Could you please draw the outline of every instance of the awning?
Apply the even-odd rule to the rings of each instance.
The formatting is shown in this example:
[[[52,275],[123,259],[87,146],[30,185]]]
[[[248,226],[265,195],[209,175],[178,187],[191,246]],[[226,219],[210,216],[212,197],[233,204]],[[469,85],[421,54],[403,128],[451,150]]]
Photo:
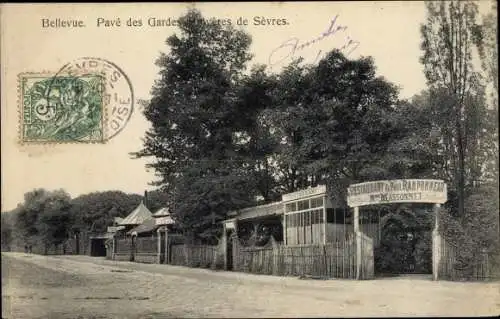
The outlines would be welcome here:
[[[127,234],[131,235],[135,233],[138,234],[142,233],[146,233],[151,232],[157,229],[158,225],[156,225],[154,217],[146,220],[141,224],[127,232]]]

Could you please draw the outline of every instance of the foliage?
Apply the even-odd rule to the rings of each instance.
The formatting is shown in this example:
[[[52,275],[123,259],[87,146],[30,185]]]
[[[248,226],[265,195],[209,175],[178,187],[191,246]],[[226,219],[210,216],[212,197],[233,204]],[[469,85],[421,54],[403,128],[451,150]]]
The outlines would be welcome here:
[[[403,133],[404,126],[398,124],[399,115],[398,111],[397,88],[382,77],[376,77],[374,63],[371,58],[363,58],[356,60],[349,60],[337,50],[333,50],[316,65],[302,66],[300,60],[293,62],[278,75],[276,85],[271,94],[274,98],[273,105],[262,112],[263,129],[267,129],[278,147],[268,156],[276,165],[276,180],[282,194],[322,183],[328,184],[335,194],[334,198],[345,198],[339,192],[344,191],[349,183],[386,177],[391,175],[389,163],[393,155],[388,146]]]
[[[430,92],[430,100],[437,105],[433,109],[440,133],[442,146],[439,151],[444,153],[446,160],[447,172],[450,177],[446,180],[456,192],[456,205],[458,215],[462,216],[465,212],[464,202],[471,188],[481,177],[483,150],[488,150],[489,143],[485,141],[491,134],[485,134],[485,126],[484,121],[487,117],[486,104],[484,100],[484,88],[480,73],[473,67],[473,54],[482,51],[482,29],[478,22],[478,9],[476,3],[469,1],[455,1],[441,2],[427,1],[426,5],[427,11],[427,22],[421,26],[423,56],[421,58]]]
[[[491,84],[491,98],[493,107],[498,109],[498,33],[497,10],[497,1],[491,1],[491,11],[482,17],[483,22],[482,27],[482,31],[479,38],[481,44],[479,47],[479,52],[482,64],[483,71],[486,73],[486,81]]]
[[[135,194],[129,194],[119,191],[94,192],[71,199],[65,191],[61,190],[51,192],[44,189],[37,189],[25,194],[25,201],[12,211],[2,213],[2,247],[6,249],[10,247],[17,248],[27,244],[41,243],[46,246],[61,244],[77,232],[105,232],[108,226],[113,225],[114,217],[126,217],[143,200],[142,196]],[[148,208],[153,211],[168,205],[166,194],[160,191],[148,192],[147,201]]]
[[[72,231],[86,232],[90,231],[97,232],[105,232],[107,227],[112,225],[114,217],[125,217],[140,203],[142,198],[140,195],[132,194],[131,195],[120,191],[107,191],[103,192],[95,192],[79,196],[72,200],[71,204]]]
[[[426,209],[420,208],[415,205],[402,204],[394,211],[392,208],[388,213],[384,215],[381,221],[381,239],[380,246],[375,249],[375,263],[376,271],[380,273],[408,272],[423,273],[432,273],[432,250],[431,240],[432,214]],[[414,269],[409,267],[414,265]]]
[[[2,251],[4,250],[9,251],[13,242],[13,234],[14,222],[13,217],[14,213],[12,212],[6,212],[1,214],[1,245]]]
[[[166,193],[170,194],[174,201],[173,214],[188,233],[202,237],[211,236],[218,231],[215,222],[223,219],[228,211],[249,202],[252,198],[251,187],[241,186],[242,181],[251,179],[242,177],[247,173],[234,141],[240,138],[237,132],[242,132],[249,126],[238,113],[239,109],[235,106],[239,94],[247,94],[239,89],[237,84],[242,77],[246,63],[251,57],[248,51],[251,40],[247,34],[230,26],[223,26],[214,21],[206,21],[197,10],[190,10],[187,14],[179,19],[180,34],[171,35],[166,41],[170,48],[169,54],[162,54],[157,61],[160,71],[160,78],[154,85],[151,101],[144,111],[144,115],[152,123],[152,128],[146,133],[143,150],[134,154],[139,157],[154,156],[155,162],[150,166],[155,169],[160,179],[158,183]],[[214,225],[214,229],[205,231],[210,225]]]
[[[156,63],[160,68],[160,78],[153,88],[151,101],[143,113],[153,126],[146,134],[143,149],[133,155],[137,157],[152,156],[156,161],[151,165],[161,179],[155,183],[169,194],[175,206],[174,213],[181,226],[195,236],[216,236],[220,230],[216,223],[225,218],[227,211],[254,204],[254,197],[259,196],[266,202],[277,200],[280,194],[323,183],[329,184],[335,198],[345,198],[343,193],[349,184],[360,181],[399,177],[402,170],[409,175],[427,172],[427,158],[412,162],[412,149],[411,130],[406,127],[411,115],[410,106],[398,100],[398,88],[381,77],[376,76],[374,61],[370,58],[350,60],[337,50],[332,51],[316,65],[302,66],[299,60],[292,63],[279,74],[267,74],[265,66],[255,66],[246,76],[242,73],[246,62],[251,58],[247,52],[251,41],[245,33],[207,22],[202,30],[195,22],[204,18],[196,11],[191,10],[180,21],[181,35],[173,35],[166,40],[171,52],[167,55],[163,53]],[[404,138],[408,139],[402,143],[397,143]]]
[[[67,237],[70,225],[70,197],[64,190],[49,191],[42,189],[36,189],[25,194],[25,201],[18,209],[19,211],[17,215],[16,226],[19,227],[25,240],[32,239],[36,239],[42,242],[45,246],[52,245],[56,245],[62,243]]]
[[[466,210],[465,215],[460,218],[453,215],[449,209],[443,209],[440,214],[440,233],[448,244],[456,248],[458,254],[455,268],[462,271],[465,278],[470,277],[474,266],[482,261],[482,256],[486,253],[494,257],[499,252],[498,195],[498,188],[494,185],[488,186],[488,185],[478,189],[466,199]]]

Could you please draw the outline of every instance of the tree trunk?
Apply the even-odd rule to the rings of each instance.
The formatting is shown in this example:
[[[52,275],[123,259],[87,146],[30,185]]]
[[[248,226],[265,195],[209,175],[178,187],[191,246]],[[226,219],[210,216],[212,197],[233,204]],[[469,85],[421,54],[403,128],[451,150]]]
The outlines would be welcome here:
[[[458,205],[458,214],[460,218],[464,216],[465,189],[465,158],[462,132],[462,128],[460,124],[460,118],[457,118],[456,123],[457,136],[458,162],[458,181],[457,185]]]

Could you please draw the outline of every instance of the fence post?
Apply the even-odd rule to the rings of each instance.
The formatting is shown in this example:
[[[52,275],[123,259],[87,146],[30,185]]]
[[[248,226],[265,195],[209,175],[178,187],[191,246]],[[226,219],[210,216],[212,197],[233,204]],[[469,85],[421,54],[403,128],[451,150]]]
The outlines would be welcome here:
[[[162,241],[161,231],[159,228],[156,233],[157,233],[157,263],[160,264],[161,262],[161,253],[162,255],[161,246],[161,239]]]
[[[354,207],[354,228],[356,247],[356,280],[359,280],[361,276],[361,264],[362,260],[361,249],[361,237],[359,227],[359,207]]]
[[[434,227],[432,234],[432,258],[433,280],[439,280],[439,271],[441,252],[441,238],[438,231],[439,223],[439,214],[440,204],[434,204],[434,215],[435,220]]]
[[[240,257],[239,251],[239,247],[238,238],[235,232],[232,235],[232,258],[233,270],[235,271],[239,271],[239,255]]]
[[[189,261],[191,260],[189,260],[187,244],[185,243],[183,246],[185,261],[185,265],[189,267],[191,266]]]
[[[327,258],[328,258],[326,246],[326,244],[323,244],[323,249],[324,265],[324,273],[325,277],[329,277],[332,275],[329,272],[328,266],[328,262]]]

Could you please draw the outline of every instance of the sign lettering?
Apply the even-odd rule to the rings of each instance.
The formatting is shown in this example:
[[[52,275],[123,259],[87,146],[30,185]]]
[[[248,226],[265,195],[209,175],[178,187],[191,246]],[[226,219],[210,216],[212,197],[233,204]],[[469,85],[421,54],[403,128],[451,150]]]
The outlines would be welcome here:
[[[390,180],[369,182],[351,185],[348,189],[347,203],[351,207],[388,203],[412,202],[429,203],[437,203],[441,204],[447,201],[447,188],[445,182],[440,180],[407,179],[409,180]]]

